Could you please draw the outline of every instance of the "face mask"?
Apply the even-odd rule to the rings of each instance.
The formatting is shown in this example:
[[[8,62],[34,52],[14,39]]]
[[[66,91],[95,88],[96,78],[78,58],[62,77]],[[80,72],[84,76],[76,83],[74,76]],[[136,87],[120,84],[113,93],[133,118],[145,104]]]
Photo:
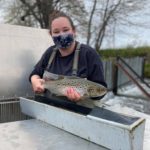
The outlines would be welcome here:
[[[69,33],[65,34],[63,34],[58,36],[54,36],[52,37],[55,44],[58,48],[66,48],[70,47],[74,40],[73,34]]]

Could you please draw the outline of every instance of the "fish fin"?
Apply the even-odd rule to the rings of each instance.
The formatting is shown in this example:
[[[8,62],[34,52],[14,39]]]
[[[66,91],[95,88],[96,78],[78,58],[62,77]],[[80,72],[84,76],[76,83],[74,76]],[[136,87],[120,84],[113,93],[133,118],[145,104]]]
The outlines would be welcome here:
[[[85,93],[82,97],[81,95],[81,100],[85,100],[90,98],[89,97],[88,94]]]
[[[81,97],[81,100],[91,100],[92,102],[92,98],[88,97],[83,97],[85,96]]]
[[[83,99],[82,99],[78,102],[76,103],[79,105],[84,106],[89,108],[93,108],[94,107],[93,100],[88,97],[83,97]]]
[[[55,80],[64,79],[66,77],[64,75],[60,75],[56,74],[46,71],[45,70],[43,77],[43,79],[47,81],[51,80]]]
[[[47,71],[45,71],[43,79],[47,81],[51,80],[55,80],[68,79],[82,79],[80,78],[82,77],[74,76],[67,76],[55,74]],[[81,78],[83,79],[87,79],[88,78]]]

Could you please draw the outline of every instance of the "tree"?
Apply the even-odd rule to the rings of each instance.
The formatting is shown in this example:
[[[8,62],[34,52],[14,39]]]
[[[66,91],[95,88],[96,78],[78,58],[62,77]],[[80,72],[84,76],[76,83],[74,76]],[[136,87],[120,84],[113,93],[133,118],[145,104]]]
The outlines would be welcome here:
[[[83,16],[85,12],[83,3],[79,0],[73,1],[75,0],[62,0],[64,1],[58,0],[31,0],[33,1],[27,0],[12,0],[11,3],[7,9],[7,12],[5,20],[9,23],[24,25],[30,26],[34,26],[44,28],[49,28],[49,16],[55,11],[64,11],[68,13],[66,14],[71,14],[78,23],[78,24],[82,23],[82,20],[78,19]],[[81,5],[78,5],[79,4]]]
[[[148,0],[143,0],[142,2],[139,0],[113,0],[115,1],[109,0],[93,0],[93,5],[92,3],[91,11],[88,12],[89,14],[87,30],[87,44],[94,45],[96,46],[94,47],[98,50],[101,48],[104,38],[112,36],[112,35],[116,34],[116,28],[121,26],[123,29],[124,27],[122,26],[127,26],[129,27],[133,26],[140,27],[145,27],[146,24],[144,23],[139,22],[134,19],[133,18],[138,16],[139,14],[141,18],[142,10],[144,10],[148,3]],[[132,20],[131,19],[132,16]]]
[[[146,15],[150,15],[149,13],[143,15],[143,11],[148,5],[150,0],[90,0],[92,1],[84,0],[31,0],[33,1],[27,0],[0,0],[3,1],[11,1],[6,7],[6,11],[7,13],[5,19],[9,23],[30,26],[45,28],[49,28],[49,15],[56,10],[66,12],[73,20],[78,27],[78,31],[79,35],[82,39],[86,40],[87,44],[91,45],[99,51],[105,39],[113,39],[115,43],[115,37],[117,33],[124,34],[128,31],[124,28],[139,27],[145,27],[143,28],[149,27],[149,23],[147,26],[146,22],[141,22],[136,18],[139,18]],[[85,9],[87,4],[89,5],[87,9]]]

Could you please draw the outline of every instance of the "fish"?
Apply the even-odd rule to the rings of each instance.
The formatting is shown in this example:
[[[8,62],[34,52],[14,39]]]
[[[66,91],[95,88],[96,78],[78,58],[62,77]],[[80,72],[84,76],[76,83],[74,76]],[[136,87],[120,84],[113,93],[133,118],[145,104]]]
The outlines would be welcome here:
[[[51,92],[51,93],[56,95],[59,96],[66,96],[67,90],[68,88],[72,88],[79,93],[82,98],[90,98],[99,97],[105,95],[107,92],[107,88],[104,86],[100,84],[89,80],[85,78],[75,77],[72,76],[68,77],[64,76],[60,76],[56,79],[52,80],[46,80],[44,84],[44,88]]]

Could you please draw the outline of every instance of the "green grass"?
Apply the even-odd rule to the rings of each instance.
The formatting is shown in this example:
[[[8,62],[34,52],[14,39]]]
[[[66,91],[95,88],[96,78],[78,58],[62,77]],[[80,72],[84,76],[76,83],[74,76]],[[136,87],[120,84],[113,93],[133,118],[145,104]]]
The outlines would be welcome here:
[[[133,48],[119,49],[107,49],[98,51],[98,52],[103,58],[116,57],[118,56],[123,57],[129,57],[144,56],[148,56],[146,55],[150,54],[150,47],[141,47],[137,48]]]
[[[145,67],[144,70],[144,76],[148,78],[150,78],[150,63],[146,63],[144,67]]]

